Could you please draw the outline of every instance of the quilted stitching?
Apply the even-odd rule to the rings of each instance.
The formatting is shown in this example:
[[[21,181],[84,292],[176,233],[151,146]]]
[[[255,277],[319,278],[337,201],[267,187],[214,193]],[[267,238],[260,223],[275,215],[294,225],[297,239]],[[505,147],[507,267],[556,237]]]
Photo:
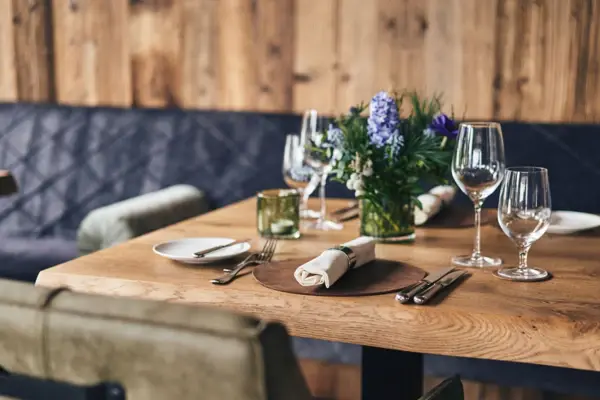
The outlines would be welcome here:
[[[58,236],[73,238],[78,225],[88,212],[98,207],[175,184],[186,183],[205,191],[215,208],[243,199],[264,188],[283,185],[281,174],[281,151],[286,133],[297,131],[301,122],[297,116],[220,112],[186,112],[178,110],[126,110],[102,108],[93,109],[22,104],[18,105],[0,105],[0,166],[12,171],[20,186],[19,194],[0,200],[0,233],[6,235],[24,235],[37,237]]]

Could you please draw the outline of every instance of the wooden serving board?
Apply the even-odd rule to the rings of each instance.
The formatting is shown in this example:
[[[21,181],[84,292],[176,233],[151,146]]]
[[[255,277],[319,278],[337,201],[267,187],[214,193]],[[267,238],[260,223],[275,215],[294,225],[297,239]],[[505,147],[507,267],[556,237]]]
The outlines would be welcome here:
[[[294,271],[301,265],[311,260],[313,258],[302,258],[282,261],[256,266],[253,272],[255,279],[264,286],[277,291],[306,295],[327,296],[362,296],[382,294],[395,292],[424,278],[426,273],[421,269],[402,262],[378,259],[361,267],[350,270],[331,287],[326,289],[324,285],[308,287],[302,286],[294,279]]]

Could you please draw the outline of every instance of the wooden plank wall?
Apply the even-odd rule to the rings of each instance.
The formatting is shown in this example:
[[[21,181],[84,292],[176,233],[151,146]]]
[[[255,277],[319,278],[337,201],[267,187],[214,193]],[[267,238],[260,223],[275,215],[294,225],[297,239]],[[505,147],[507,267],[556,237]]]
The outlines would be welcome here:
[[[38,101],[85,105],[203,108],[287,112],[314,108],[329,112],[343,112],[352,104],[369,99],[378,89],[415,88],[426,94],[441,93],[458,114],[473,118],[540,121],[600,121],[600,1],[596,0],[0,0],[0,101]]]

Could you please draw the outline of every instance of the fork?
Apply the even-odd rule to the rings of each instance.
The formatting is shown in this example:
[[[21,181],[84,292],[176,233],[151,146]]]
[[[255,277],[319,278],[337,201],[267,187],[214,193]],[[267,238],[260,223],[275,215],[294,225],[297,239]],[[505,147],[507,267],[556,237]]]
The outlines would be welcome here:
[[[210,282],[214,284],[224,285],[229,283],[236,278],[239,273],[243,269],[247,266],[254,264],[262,264],[271,261],[276,249],[277,243],[277,239],[268,239],[263,248],[261,252],[252,254],[243,261],[234,269],[230,272],[225,274],[220,277],[211,280]]]

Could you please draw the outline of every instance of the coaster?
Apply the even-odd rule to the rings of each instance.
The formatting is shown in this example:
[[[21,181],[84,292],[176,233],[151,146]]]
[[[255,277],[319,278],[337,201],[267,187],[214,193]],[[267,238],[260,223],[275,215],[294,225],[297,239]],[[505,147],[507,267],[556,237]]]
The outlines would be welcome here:
[[[426,272],[419,268],[399,261],[377,259],[363,266],[347,271],[335,284],[328,288],[323,285],[307,287],[299,284],[294,277],[295,269],[314,258],[304,258],[271,263],[256,266],[253,271],[254,278],[264,286],[278,291],[305,295],[326,296],[362,296],[382,294],[395,292],[421,280],[426,276]]]

